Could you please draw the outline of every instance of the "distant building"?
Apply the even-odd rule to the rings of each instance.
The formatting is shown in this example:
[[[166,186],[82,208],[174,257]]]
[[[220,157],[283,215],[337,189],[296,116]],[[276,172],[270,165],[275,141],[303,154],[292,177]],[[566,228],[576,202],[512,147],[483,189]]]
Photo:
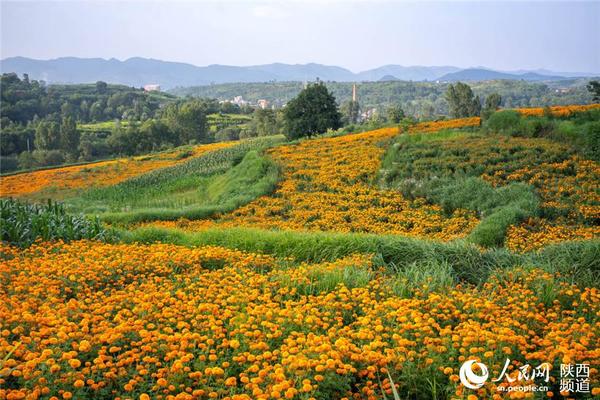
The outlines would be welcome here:
[[[257,103],[260,108],[264,109],[268,108],[269,104],[269,101],[265,99],[259,99]]]
[[[160,85],[158,84],[147,84],[143,86],[144,90],[144,91],[149,92],[156,91],[160,91]]]
[[[374,117],[377,113],[377,109],[375,108],[372,108],[368,109],[362,113],[361,114],[359,119],[361,122],[364,121],[368,120]]]
[[[235,96],[231,102],[231,103],[236,104],[239,106],[243,106],[248,104],[248,101],[244,100],[242,96]]]

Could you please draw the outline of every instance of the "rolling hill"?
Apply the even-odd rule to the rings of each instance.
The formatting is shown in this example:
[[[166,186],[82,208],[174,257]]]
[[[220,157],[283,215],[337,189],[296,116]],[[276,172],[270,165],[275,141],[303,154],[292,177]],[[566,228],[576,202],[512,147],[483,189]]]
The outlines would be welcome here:
[[[563,76],[551,75],[547,75],[535,72],[513,73],[503,72],[480,68],[471,68],[445,74],[437,79],[440,81],[448,82],[461,81],[476,81],[499,80],[514,80],[537,81],[550,81],[565,80],[569,78]]]
[[[543,70],[535,71],[521,71],[517,73],[501,72],[483,68],[475,68],[463,69],[451,66],[413,66],[387,65],[357,73],[341,67],[313,63],[305,64],[288,64],[278,63],[250,66],[236,66],[220,65],[196,66],[191,64],[136,57],[122,61],[115,59],[64,57],[50,60],[39,60],[23,57],[11,57],[0,61],[0,68],[3,73],[14,72],[19,74],[28,73],[31,79],[43,80],[49,83],[91,83],[99,80],[137,87],[152,83],[159,84],[164,89],[225,83],[237,83],[283,81],[312,81],[317,78],[327,81],[377,81],[387,76],[391,76],[404,81],[436,81],[511,79],[533,81],[565,79],[565,75]]]

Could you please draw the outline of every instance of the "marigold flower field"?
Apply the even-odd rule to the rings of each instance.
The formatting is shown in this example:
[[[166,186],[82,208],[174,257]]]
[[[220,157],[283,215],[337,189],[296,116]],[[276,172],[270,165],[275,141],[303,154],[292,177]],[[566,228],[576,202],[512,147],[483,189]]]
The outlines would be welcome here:
[[[584,398],[600,398],[600,292],[597,286],[597,240],[600,236],[600,165],[570,144],[543,137],[520,137],[485,131],[478,117],[417,123],[406,128],[391,127],[354,134],[327,135],[283,143],[278,139],[251,150],[273,162],[273,185],[226,211],[169,218],[114,224],[105,236],[70,236],[95,240],[36,242],[25,248],[0,241],[0,399],[113,399],[122,400],[225,399],[286,399],[313,400],[561,398],[572,395],[560,389],[561,364],[589,364],[589,392]],[[503,244],[487,247],[467,240],[487,216],[470,208],[452,208],[381,183],[384,172],[405,179],[474,176],[491,192],[511,184],[527,186],[542,211],[506,224]],[[156,170],[236,144],[229,142],[196,146],[184,158],[179,151],[5,176],[0,179],[2,195],[36,200],[47,196],[63,199],[93,187],[108,186]],[[240,151],[201,176],[202,166],[177,165],[175,173],[153,172],[161,177],[126,187],[129,197],[151,192],[159,200],[168,186],[170,197],[184,194],[193,200],[199,182],[217,182],[240,164],[245,152]],[[279,240],[286,246],[299,242],[309,248],[303,252],[279,252],[208,241],[192,242],[212,231],[216,235],[246,234],[237,242]],[[492,378],[500,375],[509,359],[508,377],[469,390],[461,381],[459,369],[466,360],[485,363]],[[519,367],[547,365],[551,373],[546,389],[539,392],[511,391],[521,385],[540,385],[537,380],[521,379]],[[405,156],[410,169],[384,169],[392,148]],[[552,106],[550,113],[565,117],[600,106]],[[329,248],[363,240],[368,244],[317,256],[321,239]],[[565,244],[579,264],[554,267]],[[524,116],[544,116],[549,109],[517,109]],[[232,193],[240,192],[245,180],[233,180]],[[58,220],[69,213],[50,204]],[[125,196],[121,213],[131,212]],[[40,210],[34,226],[45,218]]]
[[[458,383],[458,367],[467,357],[485,361],[494,377],[499,374],[507,357],[514,360],[509,374],[516,375],[518,365],[551,362],[554,374],[560,363],[584,362],[597,366],[600,362],[599,330],[600,294],[596,288],[579,289],[543,271],[516,269],[495,277],[479,288],[465,284],[431,293],[424,284],[410,299],[394,294],[393,280],[362,254],[323,264],[305,264],[215,247],[184,248],[172,245],[118,245],[81,241],[68,243],[36,244],[24,251],[4,246],[0,274],[0,354],[6,359],[0,371],[0,399],[43,398],[188,399],[201,398],[244,399],[309,399],[352,398],[379,399],[393,394],[388,374],[401,392],[411,396],[436,397],[436,389],[456,398],[500,398],[493,382],[472,393]],[[326,277],[339,277],[345,285],[322,285]],[[556,289],[556,298],[548,300],[544,295],[548,285]],[[362,278],[349,281],[348,270]],[[593,386],[597,381],[597,370],[592,366]],[[554,377],[549,385],[555,390],[556,382]]]
[[[285,167],[283,179],[275,193],[260,198],[230,213],[206,220],[158,221],[151,225],[196,230],[218,226],[222,227],[249,226],[271,229],[309,230],[398,234],[446,241],[464,237],[477,225],[479,219],[469,210],[457,210],[450,216],[445,215],[438,205],[425,204],[422,200],[408,201],[398,192],[376,188],[372,182],[385,149],[383,144],[398,134],[397,128],[385,128],[380,130],[338,137],[317,139],[271,149],[268,155]],[[549,154],[561,161],[555,162],[548,158],[532,163],[528,157],[510,165],[500,162],[484,171],[482,177],[496,186],[516,180],[535,185],[547,207],[571,215],[556,221],[532,219],[510,229],[506,244],[510,249],[519,251],[534,250],[548,244],[569,240],[583,240],[600,236],[600,226],[584,226],[579,220],[594,221],[600,217],[600,166],[595,162],[571,155],[565,146],[547,140],[519,138],[504,139],[490,138],[485,140],[459,141],[446,141],[442,145],[472,152],[474,158],[460,168],[479,166],[483,157],[489,157],[491,148],[527,151],[534,155],[543,148],[545,157]],[[445,129],[479,126],[479,117],[446,121],[420,123],[411,128],[410,132],[433,132]],[[559,112],[566,113],[574,107],[554,107]],[[444,160],[436,160],[442,168]],[[426,165],[432,172],[436,167]]]
[[[283,229],[381,233],[410,235],[448,240],[465,236],[476,224],[477,220],[469,211],[459,210],[450,217],[444,216],[440,207],[406,200],[397,192],[377,189],[372,184],[373,176],[377,173],[381,157],[385,150],[381,143],[399,134],[397,128],[386,128],[353,135],[304,141],[296,145],[281,146],[268,151],[272,158],[285,166],[284,177],[274,194],[262,197],[231,213],[220,216],[214,221],[200,221],[156,222],[161,226],[179,226],[188,229],[201,229],[211,225],[226,226],[251,226]],[[454,120],[451,126],[472,126],[475,119],[469,118],[462,120]],[[441,126],[446,126],[447,122],[441,122]]]

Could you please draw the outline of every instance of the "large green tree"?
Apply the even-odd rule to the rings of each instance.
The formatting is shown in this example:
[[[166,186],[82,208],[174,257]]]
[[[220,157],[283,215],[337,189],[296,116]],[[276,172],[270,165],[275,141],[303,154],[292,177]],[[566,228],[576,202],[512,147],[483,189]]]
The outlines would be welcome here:
[[[62,150],[73,155],[77,155],[80,138],[80,133],[77,128],[76,124],[73,118],[69,116],[62,119],[60,127],[60,145]]]
[[[462,118],[466,117],[477,116],[480,114],[481,106],[479,96],[474,96],[473,92],[470,86],[461,82],[457,82],[456,84],[450,84],[446,92],[445,97],[448,103],[450,115],[455,118]]]
[[[341,116],[338,110],[335,98],[328,90],[326,86],[321,82],[309,85],[287,104],[284,110],[285,132],[286,136],[292,139],[304,136],[310,136],[325,132],[329,129],[338,129],[341,125]]]
[[[37,149],[44,150],[52,150],[59,149],[61,145],[60,129],[59,125],[55,122],[51,121],[42,121],[37,125],[35,133],[35,145]]]
[[[492,93],[486,97],[484,107],[481,112],[481,118],[486,119],[494,112],[500,107],[502,99],[498,93]]]
[[[592,94],[593,98],[593,101],[600,101],[600,81],[597,81],[593,80],[588,83],[587,87],[588,91]]]
[[[277,134],[280,129],[278,122],[277,115],[274,110],[264,109],[258,109],[253,113],[252,120],[249,125],[252,132],[252,136],[264,136],[273,135]]]
[[[187,143],[194,142],[199,143],[207,141],[208,137],[207,108],[205,104],[198,100],[190,100],[182,103],[169,105],[164,111],[163,115],[170,129],[178,136],[181,143]]]

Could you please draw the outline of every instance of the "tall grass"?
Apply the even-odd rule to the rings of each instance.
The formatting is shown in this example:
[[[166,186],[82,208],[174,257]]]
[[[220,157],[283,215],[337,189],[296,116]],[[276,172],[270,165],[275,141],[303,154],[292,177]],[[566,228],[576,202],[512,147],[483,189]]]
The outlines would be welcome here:
[[[66,241],[82,239],[105,239],[108,234],[97,219],[90,219],[81,215],[69,215],[62,204],[50,202],[44,205],[34,205],[21,203],[13,199],[0,199],[0,234],[1,240],[19,246],[28,246],[38,239],[47,240],[62,240]]]
[[[252,252],[257,252],[309,262],[332,261],[354,253],[373,253],[393,274],[413,268],[452,269],[452,279],[477,284],[486,281],[492,273],[516,266],[531,265],[562,274],[565,278],[587,286],[596,285],[600,282],[600,240],[562,243],[545,248],[541,251],[522,254],[513,253],[505,249],[493,249],[483,250],[478,246],[466,241],[443,242],[389,235],[357,234],[314,232],[275,231],[248,228],[218,229],[214,228],[196,232],[189,232],[173,229],[148,227],[120,233],[124,242],[137,242],[150,243],[158,241],[188,246],[207,245],[215,245]]]

